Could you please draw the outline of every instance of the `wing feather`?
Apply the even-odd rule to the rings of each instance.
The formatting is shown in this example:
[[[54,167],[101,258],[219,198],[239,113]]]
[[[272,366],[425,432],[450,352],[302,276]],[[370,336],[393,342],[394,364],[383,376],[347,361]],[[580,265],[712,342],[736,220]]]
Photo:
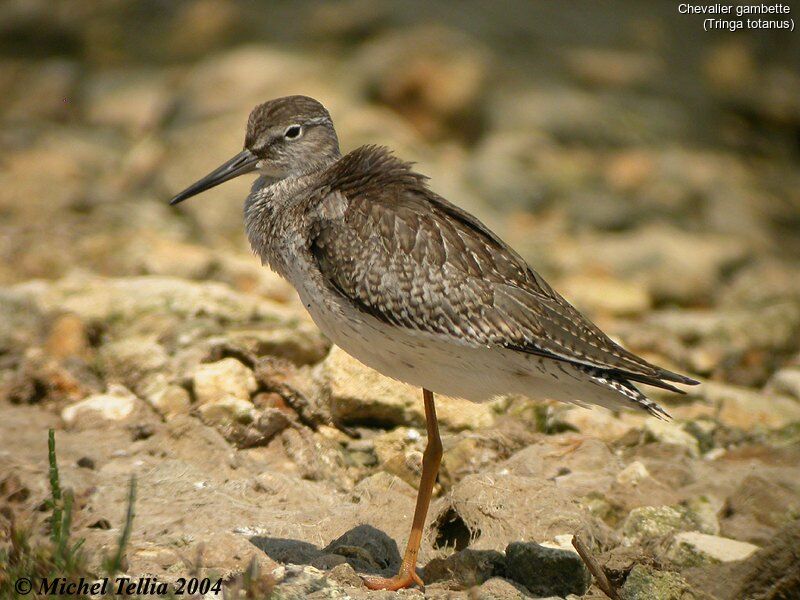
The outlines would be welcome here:
[[[655,366],[618,345],[560,296],[525,261],[476,218],[430,191],[422,177],[381,148],[365,147],[343,158],[331,178],[335,183],[320,200],[320,204],[343,203],[343,210],[328,211],[314,223],[310,249],[323,275],[332,286],[366,312],[392,325],[453,337],[454,342],[483,346],[499,346],[601,369],[619,377],[676,390],[662,380],[691,384],[695,381]]]

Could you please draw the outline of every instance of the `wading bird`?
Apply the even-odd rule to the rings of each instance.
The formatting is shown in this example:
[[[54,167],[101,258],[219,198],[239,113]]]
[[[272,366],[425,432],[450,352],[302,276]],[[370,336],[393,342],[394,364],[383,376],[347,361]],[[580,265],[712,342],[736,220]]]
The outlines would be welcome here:
[[[259,176],[244,204],[245,229],[253,250],[268,266],[290,282],[320,330],[346,352],[385,375],[422,388],[428,436],[412,528],[399,574],[390,578],[366,577],[365,584],[372,589],[398,589],[422,583],[415,569],[423,528],[442,454],[434,403],[434,392],[480,402],[506,393],[616,409],[641,409],[663,419],[669,415],[635,387],[637,382],[679,392],[670,382],[696,384],[694,380],[655,366],[619,346],[557,293],[519,255],[475,217],[433,192],[422,176],[384,147],[364,146],[342,156],[330,114],[318,101],[304,96],[288,96],[258,105],[249,116],[243,151],[171,199],[173,205],[240,175],[256,172]]]

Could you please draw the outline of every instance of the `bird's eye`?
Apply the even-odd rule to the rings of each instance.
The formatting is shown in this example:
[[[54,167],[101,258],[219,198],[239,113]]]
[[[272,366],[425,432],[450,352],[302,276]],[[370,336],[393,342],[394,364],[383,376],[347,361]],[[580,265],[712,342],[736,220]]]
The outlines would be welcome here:
[[[288,139],[293,139],[297,138],[302,134],[302,130],[301,126],[297,125],[291,125],[285,130],[284,137]]]

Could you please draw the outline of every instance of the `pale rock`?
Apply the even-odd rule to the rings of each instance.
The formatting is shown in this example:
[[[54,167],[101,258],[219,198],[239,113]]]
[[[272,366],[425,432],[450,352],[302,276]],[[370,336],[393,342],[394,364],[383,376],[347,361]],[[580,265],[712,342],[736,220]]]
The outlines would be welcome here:
[[[313,324],[299,321],[288,327],[263,327],[228,332],[225,337],[236,345],[240,345],[249,352],[259,356],[272,356],[286,359],[297,365],[308,365],[317,363],[325,358],[331,347],[330,343]]]
[[[413,487],[394,475],[383,471],[378,472],[368,476],[361,480],[353,487],[352,494],[353,501],[360,503],[376,496],[387,493],[387,491],[400,496],[405,496],[412,499],[416,497],[416,492]]]
[[[506,449],[493,435],[462,434],[445,440],[445,448],[439,474],[439,482],[447,489],[466,475],[479,472],[496,462],[504,453]]]
[[[680,506],[642,506],[630,511],[622,526],[622,531],[628,543],[638,542],[645,539],[660,538],[676,532],[685,531],[700,530],[705,533],[714,533],[714,528],[710,526],[698,515],[690,509]]]
[[[634,461],[627,466],[618,473],[616,479],[617,483],[624,486],[634,487],[651,476],[644,464],[638,461]]]
[[[107,322],[109,336],[141,335],[146,328],[150,334],[157,325],[159,333],[163,334],[188,320],[201,318],[219,323],[248,323],[262,321],[278,324],[296,320],[296,314],[279,304],[253,296],[236,292],[223,284],[212,282],[194,282],[172,277],[143,276],[139,277],[107,278],[77,273],[53,282],[30,281],[16,285],[12,289],[20,298],[28,301],[44,312],[54,311],[71,312],[88,322]]]
[[[182,387],[175,385],[166,385],[154,391],[145,397],[146,401],[162,416],[167,419],[171,418],[178,415],[184,415],[189,413],[191,408],[191,397],[187,390]]]
[[[608,442],[617,440],[633,429],[641,427],[646,418],[644,414],[626,412],[616,415],[610,411],[599,408],[585,408],[576,406],[570,407],[558,419],[565,424],[588,436]]]
[[[650,567],[639,564],[632,569],[619,593],[621,600],[712,600],[708,595],[696,591],[677,573],[665,571],[657,571]]]
[[[214,253],[207,248],[195,244],[191,244],[151,234],[143,234],[129,244],[125,259],[127,264],[133,271],[156,276],[171,276],[189,280],[207,278],[214,268],[215,260]]]
[[[700,391],[701,397],[708,403],[717,408],[719,421],[729,426],[741,428],[746,431],[752,431],[755,427],[774,428],[779,428],[793,422],[800,421],[800,402],[788,396],[769,393],[762,393],[745,388],[716,382],[705,382]]]
[[[137,336],[113,341],[103,345],[99,351],[100,365],[108,381],[120,383],[138,394],[145,396],[149,390],[147,388],[158,371],[165,369],[168,361],[168,355],[162,346],[151,336]]]
[[[540,477],[508,475],[487,469],[481,473],[467,475],[457,482],[434,508],[431,515],[432,521],[438,527],[445,523],[461,520],[470,535],[469,547],[474,550],[495,549],[519,540],[552,539],[567,532],[576,531],[588,526],[591,519],[587,511],[576,502],[571,494],[563,491],[553,482]],[[524,520],[518,515],[525,515]]]
[[[544,547],[557,549],[577,553],[577,551],[572,543],[574,536],[571,534],[562,534],[554,536],[553,541],[546,541],[539,544]]]
[[[658,349],[677,363],[684,362],[698,373],[708,375],[713,374],[732,383],[755,386],[771,372],[766,356],[784,353],[786,349],[794,347],[800,322],[800,303],[786,301],[780,298],[753,299],[729,292],[727,301],[721,301],[712,309],[665,309],[646,315],[643,324],[636,324],[626,337],[632,341],[638,339],[640,344]],[[747,281],[753,289],[762,287],[762,282],[756,278]],[[701,396],[707,391],[702,387],[690,389],[689,393]]]
[[[690,498],[685,504],[693,519],[698,525],[697,529],[705,534],[715,535],[719,535],[720,531],[720,525],[718,517],[725,509],[725,501],[715,496],[706,494]]]
[[[107,393],[92,395],[63,409],[61,415],[64,422],[67,426],[80,426],[85,420],[94,418],[107,421],[121,421],[131,416],[136,408],[138,400],[130,391],[120,386],[111,385]]]
[[[800,401],[800,367],[787,367],[779,370],[770,378],[765,389],[769,393],[790,396],[795,400]]]
[[[691,457],[696,458],[700,456],[699,442],[696,438],[687,432],[674,422],[661,420],[654,417],[646,419],[644,426],[644,431],[646,438],[650,440],[673,445],[685,448]]]
[[[422,454],[425,446],[425,442],[416,430],[403,427],[398,427],[390,431],[379,435],[372,440],[374,451],[380,468],[388,473],[395,475],[413,487],[417,487],[421,473]]]
[[[232,253],[218,252],[216,258],[219,264],[219,271],[214,278],[229,284],[235,289],[248,293],[254,293],[279,303],[299,302],[296,292],[290,283],[268,268],[259,264],[257,258]]]
[[[245,400],[231,396],[225,396],[214,401],[201,404],[197,409],[203,421],[209,425],[222,426],[230,426],[236,424],[249,424],[255,420],[257,411],[249,400]]]
[[[547,168],[548,157],[553,156],[552,142],[545,136],[534,130],[504,130],[487,132],[475,149],[469,167],[465,175],[478,192],[485,198],[504,198],[510,209],[530,210],[541,207],[547,199],[548,192],[559,191],[562,181],[558,176],[558,172]],[[563,177],[564,186],[574,182],[574,177]],[[559,164],[563,169],[568,162],[564,161]]]
[[[645,286],[653,302],[673,301],[683,304],[689,304],[712,297],[722,273],[732,265],[739,264],[751,251],[739,238],[732,236],[690,233],[666,225],[648,225],[631,231],[612,235],[588,235],[581,242],[575,253],[560,258],[566,271],[580,270],[589,272],[603,270],[622,280],[635,279]]]
[[[672,563],[682,567],[689,567],[743,560],[747,558],[760,548],[756,545],[714,535],[709,535],[693,531],[691,532],[681,532],[675,535],[670,546],[667,551],[666,556]]]
[[[257,389],[257,383],[253,371],[234,358],[225,358],[217,362],[202,364],[196,368],[193,379],[195,396],[199,405],[221,402],[232,405],[231,399],[240,400],[249,404],[250,395]]]

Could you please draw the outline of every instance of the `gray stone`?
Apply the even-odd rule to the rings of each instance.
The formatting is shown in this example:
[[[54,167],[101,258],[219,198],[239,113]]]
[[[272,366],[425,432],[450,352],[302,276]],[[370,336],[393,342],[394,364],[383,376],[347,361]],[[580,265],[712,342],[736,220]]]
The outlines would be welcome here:
[[[505,559],[501,553],[493,550],[476,550],[467,549],[454,553],[445,558],[436,558],[432,560],[425,566],[423,580],[427,583],[432,583],[438,581],[446,581],[456,583],[459,587],[468,588],[481,584],[493,577],[505,575]]]
[[[656,571],[649,567],[642,565],[636,565],[629,574],[624,585],[620,591],[621,600],[713,600],[706,595],[693,589],[679,574],[665,571]]]
[[[541,596],[555,595],[564,596],[571,594],[584,595],[591,584],[591,576],[578,554],[570,551],[546,547],[532,542],[515,542],[506,547],[506,573],[509,578],[522,584],[534,594]]]
[[[664,537],[673,533],[683,531],[701,530],[705,533],[713,534],[717,532],[715,527],[711,524],[706,523],[703,518],[692,510],[682,506],[646,506],[632,509],[622,525],[622,532],[630,542]]]
[[[396,543],[384,533],[369,525],[359,525],[331,542],[322,550],[322,554],[335,554],[345,557],[348,563],[357,571],[374,573],[400,566],[400,555]]]

